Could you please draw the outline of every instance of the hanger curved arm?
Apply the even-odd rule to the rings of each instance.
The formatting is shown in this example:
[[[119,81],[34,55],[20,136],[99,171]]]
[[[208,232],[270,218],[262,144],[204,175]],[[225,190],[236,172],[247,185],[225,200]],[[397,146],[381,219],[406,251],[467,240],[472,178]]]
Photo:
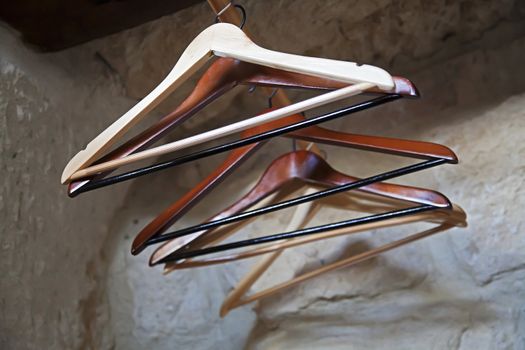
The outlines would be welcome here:
[[[132,254],[136,255],[142,251],[148,245],[155,244],[169,240],[173,238],[224,225],[244,220],[253,217],[294,206],[328,196],[362,187],[370,184],[388,180],[397,177],[444,164],[446,160],[440,159],[435,160],[430,160],[389,171],[350,183],[329,188],[311,195],[302,196],[253,210],[248,211],[222,219],[209,222],[189,227],[164,234],[151,237],[145,235],[152,232],[144,232],[142,230],[132,243]],[[436,208],[435,206],[423,204],[418,210],[427,210],[422,207]],[[407,215],[407,213],[390,214],[395,215]],[[265,241],[261,237],[258,242]],[[357,222],[347,223],[353,225]],[[323,228],[319,227],[316,229],[320,230]],[[372,219],[374,220],[379,219],[379,217]]]
[[[261,48],[252,42],[240,29],[233,25],[225,23],[218,23],[206,29],[197,36],[183,53],[175,66],[165,79],[147,96],[95,138],[67,164],[62,175],[62,183],[70,182],[71,177],[74,173],[92,163],[98,158],[121,136],[178,87],[192,74],[204,64],[214,54],[221,57],[229,57],[252,63],[289,71],[327,78],[353,84],[366,86],[365,90],[376,86],[385,91],[391,91],[394,87],[393,79],[387,72],[379,68],[367,65],[360,65],[350,62],[316,58],[282,53]],[[292,114],[300,111],[287,113]]]

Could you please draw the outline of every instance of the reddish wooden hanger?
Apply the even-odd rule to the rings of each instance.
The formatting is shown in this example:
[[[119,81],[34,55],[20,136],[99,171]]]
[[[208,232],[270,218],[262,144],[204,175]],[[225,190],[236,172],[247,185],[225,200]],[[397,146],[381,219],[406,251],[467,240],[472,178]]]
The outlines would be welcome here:
[[[252,206],[281,189],[286,187],[296,180],[300,180],[305,183],[309,183],[331,187],[359,181],[359,178],[344,174],[334,169],[323,159],[318,155],[309,151],[302,150],[288,153],[274,160],[254,187],[244,196],[240,200],[212,218],[208,221],[216,220],[239,213]],[[443,195],[435,191],[387,183],[376,183],[359,188],[360,191],[399,200],[423,204],[429,204],[441,208],[446,208],[450,206],[449,200]],[[212,230],[207,230],[194,233],[186,236],[178,237],[164,244],[153,253],[150,259],[150,265],[156,264],[169,255],[177,251],[210,232]]]
[[[208,104],[239,84],[246,85],[252,85],[323,90],[331,90],[343,87],[347,84],[322,78],[284,71],[276,69],[244,62],[229,58],[217,58],[203,75],[187,98],[182,102],[180,106],[171,113],[162,118],[159,122],[100,159],[95,164],[123,157],[146,148],[158,140],[172,128],[180,124],[198,112]],[[396,85],[394,93],[408,97],[419,97],[419,93],[413,84],[407,79],[400,77],[393,77]],[[71,182],[68,186],[68,195],[73,196],[77,190],[92,179],[105,177],[109,172],[103,172],[95,177]],[[385,93],[377,89],[371,91],[380,94]]]
[[[417,158],[432,159],[445,159],[451,163],[457,163],[457,156],[448,148],[438,144],[372,136],[348,134],[329,130],[314,126],[285,135],[288,137],[304,139],[310,141],[348,147],[401,155]],[[213,188],[246,159],[261,143],[240,148],[206,178],[176,202],[169,207],[146,226],[136,237],[132,245],[132,253],[137,254],[144,248],[148,240],[164,232],[192,207],[197,204],[200,199]],[[305,118],[300,115],[294,115],[289,117],[251,129],[250,132],[255,134],[281,126],[285,123],[292,123]]]

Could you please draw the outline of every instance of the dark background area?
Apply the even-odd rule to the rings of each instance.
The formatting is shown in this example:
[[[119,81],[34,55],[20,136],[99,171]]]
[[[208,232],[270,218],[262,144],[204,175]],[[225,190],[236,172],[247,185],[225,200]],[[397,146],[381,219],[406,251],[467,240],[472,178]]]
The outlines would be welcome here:
[[[151,0],[147,1],[141,0],[17,0],[3,3],[0,9],[0,21],[4,21],[20,32],[24,41],[42,51],[55,51],[67,48],[94,39],[121,31],[175,12],[202,1],[196,0]]]

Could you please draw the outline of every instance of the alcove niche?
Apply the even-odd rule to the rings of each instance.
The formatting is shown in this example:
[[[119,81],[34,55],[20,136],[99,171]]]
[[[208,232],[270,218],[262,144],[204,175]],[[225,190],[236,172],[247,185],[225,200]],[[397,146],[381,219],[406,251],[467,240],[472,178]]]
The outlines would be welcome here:
[[[18,13],[4,3],[0,31],[0,145],[1,155],[0,220],[1,224],[0,345],[2,349],[371,349],[524,349],[525,239],[523,222],[525,151],[523,137],[525,130],[525,7],[522,1],[324,1],[239,0],[248,13],[247,26],[259,45],[281,51],[367,63],[411,79],[421,91],[422,99],[400,101],[326,124],[341,131],[436,142],[449,146],[460,156],[459,165],[448,165],[401,178],[396,182],[438,190],[463,207],[468,215],[469,228],[454,229],[363,263],[327,274],[219,318],[219,310],[224,297],[258,259],[204,268],[179,271],[163,276],[161,267],[148,267],[148,252],[131,257],[130,243],[141,228],[210,172],[224,158],[214,157],[69,199],[58,179],[67,160],[161,81],[193,37],[215,20],[207,2],[186,1],[160,10],[153,5],[140,16],[134,1],[99,1],[82,3],[60,22],[60,1],[41,10],[55,9],[55,16],[30,25],[31,1]],[[285,252],[257,287],[263,287],[351,253],[415,232],[416,226],[370,232],[321,242]],[[250,188],[275,157],[292,149],[288,139],[273,139],[182,219],[180,226],[197,223],[225,207]],[[258,113],[267,106],[267,96],[240,86],[214,102],[166,138],[172,140]],[[402,158],[321,145],[331,165],[345,173],[361,177],[398,166]],[[239,237],[283,231],[293,209],[254,221],[240,231]],[[197,75],[154,111],[145,123],[153,122],[176,106],[196,82]],[[348,214],[323,200],[313,224],[345,219]],[[289,91],[292,100],[304,99],[304,92]]]

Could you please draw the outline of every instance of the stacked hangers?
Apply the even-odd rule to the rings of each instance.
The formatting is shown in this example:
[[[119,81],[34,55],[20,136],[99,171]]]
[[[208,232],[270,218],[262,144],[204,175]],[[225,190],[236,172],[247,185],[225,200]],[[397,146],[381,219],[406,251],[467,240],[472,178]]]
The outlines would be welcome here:
[[[387,183],[383,181],[446,163],[458,163],[455,154],[445,146],[431,143],[365,135],[349,134],[322,128],[318,124],[405,97],[419,97],[416,88],[408,79],[393,76],[380,68],[348,62],[294,55],[267,50],[256,45],[238,27],[220,22],[209,27],[193,40],[166,78],[147,96],[100,134],[69,162],[62,175],[62,183],[68,183],[70,196],[227,151],[232,151],[223,163],[191,190],[170,206],[142,230],[133,241],[132,253],[137,254],[150,245],[164,243],[151,254],[150,265],[165,263],[165,271],[222,263],[265,254],[264,258],[239,284],[226,299],[221,310],[221,316],[236,307],[272,294],[305,280],[340,267],[351,265],[413,241],[453,227],[466,225],[465,213],[440,193],[424,189]],[[318,154],[317,149],[293,151],[280,157],[273,162],[253,189],[238,201],[203,223],[166,233],[169,228],[271,138],[281,136],[299,140],[397,155],[424,160],[418,163],[361,179],[344,174],[334,169]],[[286,248],[346,234],[421,221],[436,223],[438,226],[358,255],[346,258],[273,287],[245,297],[246,292]],[[212,101],[239,84],[280,88],[297,88],[329,91],[317,96],[278,109],[270,108],[260,115],[160,146],[146,149],[169,131],[194,115]],[[205,72],[191,93],[178,108],[154,125],[104,156],[115,142],[164,99],[173,92],[212,56],[218,57]],[[255,217],[294,206],[298,206],[285,232],[220,244],[216,244],[234,234],[240,225]],[[347,194],[352,200],[349,209],[370,215],[312,227],[304,227],[313,207],[312,201],[351,190],[358,190]],[[117,167],[186,148],[242,131],[240,139],[121,174],[108,176]],[[373,99],[308,119],[299,113],[362,93],[379,95]],[[298,183],[309,186],[303,195],[282,201]],[[235,252],[207,258],[195,258],[231,250]],[[253,209],[249,208],[266,201],[266,205]],[[310,186],[325,187],[315,192]],[[236,249],[254,246],[240,252]]]

